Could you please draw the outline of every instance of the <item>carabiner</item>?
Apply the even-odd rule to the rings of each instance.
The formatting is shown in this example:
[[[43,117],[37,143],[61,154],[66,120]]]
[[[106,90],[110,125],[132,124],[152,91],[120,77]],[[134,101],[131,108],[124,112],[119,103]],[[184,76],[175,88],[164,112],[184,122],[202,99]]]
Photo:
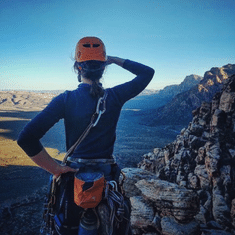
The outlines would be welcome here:
[[[108,182],[112,187],[114,191],[118,191],[117,184],[117,182],[113,180],[112,181],[108,181]]]
[[[96,113],[100,115],[100,111],[102,115],[106,110],[105,103],[105,101],[107,96],[107,92],[105,92],[104,96],[99,98],[96,109]],[[101,111],[100,106],[102,103],[103,107],[101,108],[103,108]]]
[[[92,126],[95,127],[97,124],[101,116],[106,110],[105,101],[106,101],[107,93],[105,92],[104,96],[99,98],[96,109],[96,114],[98,114],[96,121],[94,122]],[[103,105],[102,106],[102,107],[99,106]]]
[[[102,111],[99,111],[98,116],[94,124],[93,125],[94,128],[97,124],[100,118],[103,113]]]

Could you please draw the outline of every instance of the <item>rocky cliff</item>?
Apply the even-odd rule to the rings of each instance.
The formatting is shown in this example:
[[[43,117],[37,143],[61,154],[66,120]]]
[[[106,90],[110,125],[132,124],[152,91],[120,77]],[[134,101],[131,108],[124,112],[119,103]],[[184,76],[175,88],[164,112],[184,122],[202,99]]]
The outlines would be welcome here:
[[[165,234],[169,235],[178,234],[198,234],[202,235],[211,234],[235,234],[235,130],[234,126],[235,122],[235,74],[231,78],[226,80],[222,90],[214,95],[212,102],[207,103],[205,102],[193,112],[193,118],[188,127],[182,130],[180,135],[177,136],[176,140],[163,148],[157,148],[152,152],[145,155],[142,162],[138,165],[139,169],[125,169],[127,179],[124,187],[127,193],[131,198],[133,208],[132,219],[132,223],[135,234]],[[208,89],[208,82],[203,82],[204,89]],[[208,73],[211,77],[216,79],[216,75],[212,75]]]
[[[216,92],[220,91],[229,76],[235,75],[235,64],[229,64],[219,68],[215,67],[205,73],[203,78],[198,85],[194,86],[189,90],[179,94],[175,96],[172,100],[162,107],[156,110],[152,110],[144,115],[142,122],[147,125],[151,125],[153,126],[158,125],[181,124],[187,124],[192,118],[192,111],[198,107],[204,102],[208,102],[212,99]]]
[[[167,86],[163,89],[158,92],[158,96],[166,98],[171,99],[178,94],[189,90],[196,85],[203,79],[201,76],[192,74],[193,75],[186,76],[184,80],[178,85],[171,85]]]

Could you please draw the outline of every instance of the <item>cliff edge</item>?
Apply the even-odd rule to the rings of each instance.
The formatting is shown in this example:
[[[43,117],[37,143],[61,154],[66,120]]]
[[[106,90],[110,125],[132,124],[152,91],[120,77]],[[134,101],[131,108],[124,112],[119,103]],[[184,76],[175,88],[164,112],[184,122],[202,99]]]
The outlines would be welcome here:
[[[145,223],[137,223],[134,221],[142,219],[140,211],[133,214],[132,221],[135,226],[136,234],[160,234],[176,234],[175,231],[182,232],[178,234],[235,234],[235,127],[235,74],[224,83],[222,90],[214,95],[212,102],[204,102],[200,107],[193,111],[193,118],[188,127],[182,130],[180,135],[177,136],[176,140],[163,148],[156,148],[153,152],[146,154],[138,166],[142,176],[143,172],[152,173],[151,180],[145,177],[141,177],[135,180],[136,193],[131,195],[136,200],[136,195],[149,213],[145,213],[152,216],[145,217]],[[146,190],[146,185],[150,186],[151,190]],[[125,185],[128,192],[129,185]],[[127,175],[130,170],[126,169]],[[155,195],[154,199],[151,195]]]

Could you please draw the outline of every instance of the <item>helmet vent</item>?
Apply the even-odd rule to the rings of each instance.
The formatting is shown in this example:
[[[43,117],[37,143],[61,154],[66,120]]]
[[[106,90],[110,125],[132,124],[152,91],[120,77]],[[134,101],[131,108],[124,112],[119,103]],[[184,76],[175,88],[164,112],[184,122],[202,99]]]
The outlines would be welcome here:
[[[91,45],[89,44],[83,44],[83,46],[87,48],[91,47]]]
[[[85,37],[81,39],[80,39],[76,46],[75,54],[75,58],[77,62],[82,62],[94,60],[95,61],[100,61],[105,62],[107,59],[106,55],[106,51],[105,46],[101,39],[100,39],[96,37]]]
[[[93,44],[93,47],[99,47],[101,45],[99,44]]]
[[[83,44],[84,47],[89,48],[91,47],[91,44]],[[96,48],[100,46],[100,44],[93,44],[93,47]]]

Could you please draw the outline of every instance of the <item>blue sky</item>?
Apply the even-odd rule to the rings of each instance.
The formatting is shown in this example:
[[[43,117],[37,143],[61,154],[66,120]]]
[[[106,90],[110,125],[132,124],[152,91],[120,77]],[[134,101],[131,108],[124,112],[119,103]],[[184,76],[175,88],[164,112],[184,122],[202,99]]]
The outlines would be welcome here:
[[[72,69],[74,52],[77,41],[84,36],[98,36],[104,41],[108,55],[117,56],[137,61],[149,65],[155,69],[155,77],[148,87],[150,89],[160,89],[167,85],[180,83],[186,75],[195,74],[202,75],[212,67],[220,67],[229,63],[235,64],[235,0],[170,0],[166,1],[132,0],[47,0],[0,0],[0,89],[40,89],[59,89],[68,90],[75,89],[78,83],[76,76]],[[103,81],[104,87],[111,87],[134,78],[132,74],[112,64],[106,70]]]

